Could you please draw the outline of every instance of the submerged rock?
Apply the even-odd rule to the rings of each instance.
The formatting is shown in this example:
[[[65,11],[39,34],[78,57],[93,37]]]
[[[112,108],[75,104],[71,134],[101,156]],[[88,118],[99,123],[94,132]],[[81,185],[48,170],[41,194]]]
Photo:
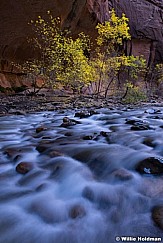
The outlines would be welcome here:
[[[64,154],[56,150],[52,150],[54,151],[51,151],[47,154],[52,158],[62,156],[64,156]]]
[[[163,173],[163,158],[155,157],[150,157],[145,159],[141,161],[140,161],[136,167],[136,169],[139,173],[144,174],[156,174],[158,175]]]
[[[20,148],[10,147],[12,148],[6,148],[4,152],[4,154],[6,154],[9,158],[13,158],[14,157],[15,158],[18,154],[19,156],[22,151]]]
[[[46,130],[46,128],[42,126],[36,128],[36,133],[39,133],[45,130]]]
[[[154,147],[157,145],[155,144],[153,139],[149,137],[146,137],[143,142],[143,144],[148,146],[150,147]]]
[[[159,206],[155,206],[152,210],[152,217],[153,221],[157,224],[156,225],[162,229],[163,229],[163,205]]]
[[[123,181],[128,180],[129,180],[133,178],[132,174],[130,172],[123,168],[121,168],[116,170],[111,174],[114,176],[114,177],[120,180],[125,180]]]
[[[80,205],[76,205],[70,210],[69,215],[72,219],[79,218],[81,218],[85,216],[86,215],[86,211],[85,211],[84,207],[83,207]]]
[[[36,146],[36,150],[41,153],[46,151],[46,150],[50,148],[53,143],[53,141],[49,140],[41,140],[41,142]]]
[[[16,171],[21,174],[25,174],[32,170],[33,168],[33,164],[29,162],[20,162],[16,167]]]

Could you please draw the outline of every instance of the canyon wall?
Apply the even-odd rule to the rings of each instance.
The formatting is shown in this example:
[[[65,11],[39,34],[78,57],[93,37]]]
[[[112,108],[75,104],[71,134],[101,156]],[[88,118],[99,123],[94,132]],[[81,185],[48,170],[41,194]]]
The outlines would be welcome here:
[[[133,39],[132,43],[130,43],[128,51],[130,53],[137,54],[141,54],[145,56],[147,60],[149,65],[153,64],[153,62],[163,62],[163,0],[109,0],[109,6],[114,8],[119,16],[124,12],[129,19],[130,31]]]
[[[0,79],[0,85],[6,87],[10,87],[14,85],[22,85],[23,75],[13,68],[11,64],[12,61],[18,62],[22,62],[28,58],[34,57],[35,53],[34,48],[27,41],[27,37],[32,37],[34,33],[30,25],[28,25],[31,19],[35,20],[38,15],[45,16],[47,11],[50,9],[54,17],[59,16],[61,17],[62,26],[70,28],[74,35],[82,31],[83,31],[95,38],[95,34],[96,36],[95,27],[98,22],[102,22],[109,19],[109,11],[114,7],[119,16],[123,11],[130,20],[130,27],[132,36],[132,40],[128,43],[127,48],[128,54],[140,55],[144,55],[150,65],[154,61],[163,61],[163,0],[84,0],[46,0],[46,2],[42,0],[1,0],[0,3]]]

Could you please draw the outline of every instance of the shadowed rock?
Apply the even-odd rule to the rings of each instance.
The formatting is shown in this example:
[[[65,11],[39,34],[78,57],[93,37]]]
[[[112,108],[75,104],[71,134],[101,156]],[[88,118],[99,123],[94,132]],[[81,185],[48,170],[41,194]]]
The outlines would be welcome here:
[[[36,133],[39,133],[45,130],[46,130],[46,128],[42,126],[36,128]]]
[[[72,219],[81,218],[85,216],[86,215],[86,211],[85,211],[84,207],[83,207],[80,205],[76,205],[70,210],[69,215]]]
[[[156,174],[158,175],[163,173],[163,160],[162,158],[154,157],[151,157],[147,158],[138,163],[138,166],[137,164],[136,169],[139,173],[144,174]]]
[[[153,220],[156,224],[158,226],[163,230],[163,206],[155,206],[152,210],[152,218]]]
[[[33,165],[32,163],[28,162],[23,162],[19,163],[16,167],[16,171],[21,174],[25,174],[32,170],[34,166]]]

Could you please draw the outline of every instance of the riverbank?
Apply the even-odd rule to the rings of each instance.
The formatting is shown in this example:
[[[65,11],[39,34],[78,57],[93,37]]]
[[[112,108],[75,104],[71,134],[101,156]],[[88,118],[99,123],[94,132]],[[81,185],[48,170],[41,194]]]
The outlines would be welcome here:
[[[62,111],[68,109],[86,109],[91,110],[89,109],[110,108],[120,108],[124,109],[131,108],[137,108],[147,106],[154,106],[158,107],[163,106],[163,99],[156,97],[146,102],[138,102],[134,104],[126,104],[115,98],[110,98],[106,99],[89,96],[79,96],[64,94],[46,94],[44,93],[37,96],[33,96],[21,95],[18,94],[6,96],[7,95],[0,95],[0,116],[16,114],[17,115],[24,115],[28,113],[38,112],[43,111],[58,111],[58,110]]]

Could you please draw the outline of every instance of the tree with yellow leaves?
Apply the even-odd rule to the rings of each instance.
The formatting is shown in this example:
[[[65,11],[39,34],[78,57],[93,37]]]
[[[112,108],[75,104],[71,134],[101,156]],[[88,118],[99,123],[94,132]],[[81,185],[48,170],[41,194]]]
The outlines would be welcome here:
[[[80,33],[76,39],[73,39],[70,35],[69,31],[65,30],[61,30],[60,25],[60,19],[58,18],[54,19],[48,10],[48,21],[46,21],[39,15],[37,21],[31,21],[31,23],[34,27],[37,37],[33,39],[36,47],[40,50],[42,63],[42,69],[44,74],[49,82],[55,87],[58,83],[69,87],[73,90],[79,91],[84,86],[89,85],[93,81],[94,73],[93,67],[89,64],[89,58],[85,54],[85,50],[90,51],[90,38],[83,33]],[[34,61],[31,61],[31,66],[34,66],[35,59]]]
[[[137,78],[138,71],[143,67],[144,67],[145,61],[141,56],[141,58],[132,56],[125,56],[123,52],[119,50],[123,47],[124,42],[132,38],[129,33],[128,19],[123,13],[121,18],[116,15],[113,8],[111,12],[111,17],[110,21],[106,21],[103,23],[97,25],[96,28],[98,32],[97,42],[97,46],[93,60],[94,66],[96,70],[97,75],[96,76],[97,81],[96,90],[97,94],[103,92],[105,97],[106,97],[110,86],[113,81],[117,81],[119,71],[123,69],[130,71],[130,78]]]
[[[76,39],[71,38],[71,33],[67,30],[62,30],[60,26],[60,18],[53,18],[50,11],[46,12],[48,17],[46,21],[39,15],[37,20],[30,23],[33,26],[36,36],[32,41],[41,54],[38,58],[38,60],[31,60],[26,63],[28,67],[28,71],[34,73],[34,72],[38,75],[39,71],[53,87],[56,87],[58,83],[63,85],[65,87],[69,87],[74,91],[81,91],[83,87],[88,86],[93,83],[96,83],[96,89],[95,93],[99,94],[99,93],[103,92],[106,98],[111,83],[117,79],[119,70],[125,67],[132,69],[132,71],[140,66],[136,64],[139,58],[126,57],[118,48],[123,45],[123,43],[131,38],[129,32],[128,20],[123,13],[121,18],[116,15],[114,9],[111,12],[111,20],[103,23],[99,23],[96,27],[98,34],[96,41],[95,47],[92,48],[93,44],[91,43],[90,38],[83,33],[80,33]],[[90,55],[86,55],[86,53],[90,53]]]

